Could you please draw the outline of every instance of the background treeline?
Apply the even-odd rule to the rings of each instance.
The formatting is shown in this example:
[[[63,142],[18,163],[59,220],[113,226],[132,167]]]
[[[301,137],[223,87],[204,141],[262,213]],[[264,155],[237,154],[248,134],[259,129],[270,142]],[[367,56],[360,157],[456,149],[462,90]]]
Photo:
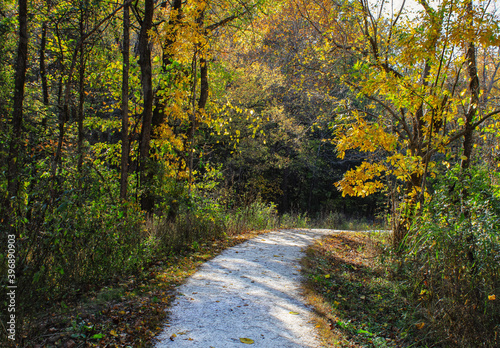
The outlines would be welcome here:
[[[329,215],[333,211],[374,220],[378,198],[342,199],[333,185],[355,161],[341,161],[335,155],[328,130],[314,127],[317,110],[331,107],[329,90],[316,97],[309,95],[308,88],[294,88],[299,73],[288,63],[298,52],[288,52],[286,47],[275,57],[268,44],[279,44],[281,40],[270,24],[263,20],[275,4],[262,1],[234,2],[226,1],[55,1],[51,0],[31,2],[2,1],[0,11],[1,60],[0,69],[0,184],[2,245],[6,245],[8,233],[16,235],[16,274],[18,320],[25,311],[34,312],[55,300],[77,297],[126,273],[138,272],[160,254],[178,251],[200,241],[252,229],[270,228],[279,225],[278,211],[286,224],[293,221],[289,214],[330,216],[332,224],[341,222],[338,214]],[[6,252],[0,251],[2,279],[7,280]]]
[[[159,254],[179,251],[199,241],[251,229],[274,227],[293,220],[290,215],[322,219],[324,228],[342,224],[342,216],[364,218],[371,222],[387,214],[394,233],[393,244],[401,264],[401,276],[407,276],[416,297],[427,310],[428,320],[447,330],[449,342],[463,340],[457,332],[498,333],[499,254],[498,115],[499,26],[494,7],[489,1],[451,0],[434,3],[420,0],[415,8],[397,8],[370,1],[214,1],[210,0],[36,1],[2,2],[0,6],[0,186],[2,246],[9,234],[16,234],[18,303],[30,304],[30,311],[62,297],[75,297],[122,274],[140,271]],[[3,279],[8,279],[5,258],[1,267]],[[482,324],[473,327],[466,318]]]

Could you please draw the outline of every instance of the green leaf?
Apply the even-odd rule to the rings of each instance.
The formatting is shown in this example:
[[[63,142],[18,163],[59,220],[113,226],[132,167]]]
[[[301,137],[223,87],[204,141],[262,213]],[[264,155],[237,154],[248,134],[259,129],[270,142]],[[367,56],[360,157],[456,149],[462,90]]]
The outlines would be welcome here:
[[[360,334],[364,334],[371,337],[372,336],[374,335],[372,333],[362,329],[359,329],[358,332]]]

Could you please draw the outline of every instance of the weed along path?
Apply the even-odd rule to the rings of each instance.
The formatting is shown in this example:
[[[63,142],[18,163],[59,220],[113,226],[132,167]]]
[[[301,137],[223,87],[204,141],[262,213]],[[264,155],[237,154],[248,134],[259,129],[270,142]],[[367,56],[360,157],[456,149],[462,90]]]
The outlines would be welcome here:
[[[301,278],[299,261],[304,255],[303,251],[315,239],[335,232],[331,230],[305,230],[284,230],[268,233],[226,250],[218,256],[202,265],[199,270],[178,288],[178,294],[170,309],[169,319],[163,331],[158,337],[156,347],[185,347],[208,348],[240,347],[250,343],[256,347],[283,348],[320,346],[312,319],[311,309],[304,304],[301,292]]]

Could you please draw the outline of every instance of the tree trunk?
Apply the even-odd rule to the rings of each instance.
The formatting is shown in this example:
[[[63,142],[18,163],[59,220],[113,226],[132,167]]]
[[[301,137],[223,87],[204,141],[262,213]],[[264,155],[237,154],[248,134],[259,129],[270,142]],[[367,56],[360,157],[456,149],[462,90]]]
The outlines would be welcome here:
[[[42,90],[43,102],[46,107],[49,103],[48,85],[46,73],[45,57],[46,43],[47,22],[44,21],[42,24],[41,34],[41,38],[39,54],[39,60],[40,76],[42,84]]]
[[[19,11],[18,15],[19,25],[19,40],[17,54],[15,78],[14,103],[13,107],[12,130],[12,136],[9,150],[7,179],[8,183],[7,188],[9,193],[9,197],[16,197],[18,194],[20,180],[18,170],[20,162],[20,150],[22,139],[23,105],[25,82],[27,66],[28,42],[27,19],[27,0],[19,0]]]
[[[201,55],[199,60],[200,66],[200,94],[198,102],[198,108],[201,112],[206,106],[206,104],[208,100],[209,91],[208,72],[208,63],[204,55]]]
[[[473,120],[476,114],[479,103],[479,92],[480,86],[477,72],[476,55],[475,46],[473,42],[469,42],[466,55],[467,69],[469,77],[469,90],[471,94],[471,99],[468,110],[466,115],[465,130],[463,144],[463,155],[461,165],[462,170],[468,170],[470,166],[473,146],[474,127]],[[471,7],[472,3],[470,3]]]
[[[461,163],[462,175],[467,176],[471,175],[468,173],[471,163],[471,159],[473,146],[474,128],[473,121],[479,105],[479,97],[480,85],[477,71],[476,52],[475,46],[471,39],[467,46],[466,56],[467,72],[469,76],[469,90],[471,97],[469,108],[466,114],[465,128],[463,144],[463,154]],[[468,261],[474,275],[477,271],[475,264],[475,236],[471,226],[469,226],[469,232],[466,241],[469,245],[469,249],[467,253]],[[473,7],[472,0],[469,0],[466,5],[467,15],[470,16],[468,25],[473,26]],[[461,209],[467,221],[470,221],[470,207],[465,203]],[[462,201],[467,202],[469,194],[465,184],[462,193]]]
[[[77,151],[78,156],[77,169],[78,173],[82,174],[83,158],[83,147],[84,133],[83,129],[84,113],[84,104],[85,96],[84,98],[85,86],[84,80],[85,78],[85,45],[83,43],[80,51],[79,72],[79,94],[78,111],[77,122],[78,128]],[[85,15],[85,11],[82,7],[80,15],[80,36],[81,40],[83,40],[85,28],[84,25]]]
[[[129,34],[130,25],[129,6],[125,4],[123,15],[123,44],[122,51],[123,61],[122,84],[122,137],[121,160],[120,198],[125,201],[127,197],[128,175],[128,167],[130,147],[128,135],[128,113],[129,105],[128,101],[129,81],[129,62],[130,32]]]
[[[152,183],[152,172],[147,167],[149,157],[152,126],[153,93],[152,82],[151,49],[148,34],[151,29],[154,11],[154,0],[145,0],[145,11],[138,40],[139,62],[141,73],[141,81],[144,101],[143,105],[143,109],[139,166],[141,173],[141,185],[143,186],[144,192],[141,197],[141,208],[148,212],[152,212],[154,205],[154,198],[150,186]]]
[[[173,55],[171,51],[171,46],[175,43],[176,39],[176,33],[182,17],[182,0],[174,0],[172,3],[172,8],[169,20],[169,28],[172,28],[172,32],[165,41],[162,45],[162,74],[171,74],[174,72],[168,72],[168,67],[172,64],[173,60]],[[165,120],[166,117],[165,112],[166,101],[164,96],[156,99],[155,103],[155,109],[153,113],[153,128],[158,126],[162,124]]]

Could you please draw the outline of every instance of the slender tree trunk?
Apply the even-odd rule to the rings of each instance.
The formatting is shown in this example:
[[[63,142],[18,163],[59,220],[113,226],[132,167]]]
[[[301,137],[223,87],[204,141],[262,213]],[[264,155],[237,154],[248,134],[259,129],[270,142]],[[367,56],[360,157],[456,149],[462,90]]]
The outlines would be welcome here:
[[[473,147],[474,128],[473,121],[479,105],[479,96],[480,86],[477,69],[476,54],[475,43],[471,40],[468,44],[466,54],[467,71],[469,78],[469,90],[471,97],[469,108],[466,114],[465,128],[463,144],[463,154],[461,162],[461,168],[464,176],[468,177],[471,175],[468,173],[471,163],[471,159]],[[475,236],[471,224],[469,227],[469,233],[466,240],[469,245],[469,249],[467,253],[468,261],[474,275],[477,271],[475,264]],[[466,7],[470,27],[473,27],[473,5],[472,0],[467,2]],[[470,221],[470,207],[465,203],[463,206],[462,211],[467,221]],[[467,202],[469,194],[465,184],[462,193],[462,201]]]
[[[39,60],[40,76],[42,84],[42,90],[43,102],[46,107],[49,103],[48,85],[46,73],[45,57],[46,43],[47,22],[44,21],[42,24],[41,34],[41,38],[39,54]]]
[[[281,213],[287,212],[289,208],[289,177],[290,171],[288,166],[285,166],[283,170],[282,193],[283,192],[282,196]]]
[[[189,170],[188,185],[189,194],[191,194],[191,187],[193,180],[192,171],[193,173],[194,157],[195,138],[196,124],[196,112],[197,114],[196,105],[196,98],[197,72],[196,74],[197,66],[197,52],[195,51],[192,61],[192,69],[193,79],[191,93],[191,109],[190,118],[189,141],[189,164],[188,162]]]
[[[77,121],[78,125],[78,133],[77,148],[78,158],[77,169],[79,173],[81,173],[83,164],[83,148],[84,132],[83,128],[84,116],[84,102],[85,98],[84,96],[85,90],[84,86],[85,70],[85,65],[84,54],[83,49],[80,54],[79,82],[79,94],[78,113],[78,117]]]
[[[122,138],[121,161],[120,197],[123,201],[127,199],[128,173],[128,167],[130,147],[128,133],[129,124],[128,119],[128,113],[129,105],[128,101],[129,81],[129,67],[130,27],[129,5],[125,5],[123,15],[123,44],[122,51],[123,61],[122,84]]]
[[[469,42],[466,56],[467,62],[467,70],[469,77],[469,88],[471,95],[471,99],[466,116],[464,140],[463,141],[463,155],[461,163],[461,168],[464,170],[468,170],[470,166],[473,146],[473,142],[474,130],[473,121],[476,114],[479,103],[479,91],[480,87],[479,80],[477,73],[476,55],[474,42]]]
[[[139,62],[141,73],[141,81],[144,101],[143,106],[143,110],[141,136],[139,167],[141,174],[141,185],[143,186],[144,192],[141,197],[141,208],[148,212],[152,212],[154,207],[154,198],[150,186],[152,182],[152,171],[147,169],[147,164],[149,157],[152,126],[153,93],[152,82],[151,51],[149,39],[149,31],[151,30],[154,11],[154,0],[145,0],[145,11],[138,40]]]
[[[7,188],[9,193],[9,197],[16,197],[18,194],[20,181],[19,179],[20,151],[22,139],[23,106],[25,82],[27,66],[28,42],[27,19],[27,0],[19,0],[19,11],[18,15],[19,25],[19,40],[17,53],[15,79],[14,101],[12,123],[12,135],[8,157]]]
[[[78,127],[77,152],[78,155],[77,170],[82,175],[83,159],[83,147],[84,133],[83,128],[84,114],[85,86],[84,82],[85,76],[85,46],[83,43],[80,51],[79,72],[79,92],[78,115],[77,121]],[[85,27],[84,23],[85,19],[85,11],[82,7],[81,11],[80,22],[80,37],[82,40],[85,35]]]
[[[197,50],[199,58],[200,80],[200,93],[198,101],[198,111],[202,113],[204,109],[208,100],[209,91],[208,72],[207,50],[206,43],[204,45],[198,44]],[[209,36],[208,35],[207,29],[203,27],[203,24],[205,16],[205,9],[206,3],[200,11],[198,17],[196,18],[196,22],[201,33],[205,37]]]
[[[208,63],[205,56],[202,54],[199,61],[200,67],[200,94],[198,102],[198,109],[202,112],[206,106],[206,104],[208,100],[209,91],[208,70]]]
[[[172,28],[172,32],[162,45],[162,74],[171,74],[174,73],[167,70],[173,61],[173,54],[171,51],[172,46],[176,40],[177,32],[182,16],[182,0],[173,0],[172,4],[172,8],[169,20],[169,28]],[[155,100],[155,108],[153,114],[153,129],[164,122],[166,117],[165,112],[166,102],[165,97],[160,97]]]

